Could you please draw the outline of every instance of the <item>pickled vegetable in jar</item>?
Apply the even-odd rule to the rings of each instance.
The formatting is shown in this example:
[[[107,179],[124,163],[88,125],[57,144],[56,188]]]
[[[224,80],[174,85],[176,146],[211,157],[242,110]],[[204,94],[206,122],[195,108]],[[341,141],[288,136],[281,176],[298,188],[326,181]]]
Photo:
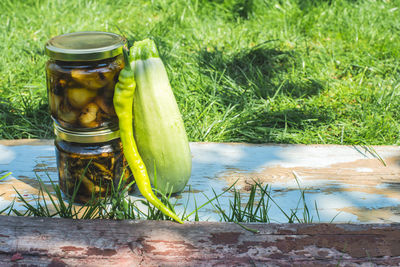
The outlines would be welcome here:
[[[126,186],[134,180],[127,163],[123,155],[122,145],[117,133],[109,130],[92,132],[71,132],[55,125],[55,132],[57,136],[55,142],[60,189],[70,198],[74,195],[74,190],[78,190],[73,201],[83,203],[105,197],[111,193],[113,189],[117,189],[119,185]],[[127,190],[132,191],[133,185]]]
[[[116,34],[101,32],[77,32],[54,37],[47,42],[45,49],[47,54],[50,58],[46,65],[47,90],[51,115],[53,119],[57,124],[66,129],[77,130],[87,130],[112,128],[119,123],[113,105],[113,97],[115,85],[118,79],[118,75],[124,65],[122,50],[126,42],[124,38]]]

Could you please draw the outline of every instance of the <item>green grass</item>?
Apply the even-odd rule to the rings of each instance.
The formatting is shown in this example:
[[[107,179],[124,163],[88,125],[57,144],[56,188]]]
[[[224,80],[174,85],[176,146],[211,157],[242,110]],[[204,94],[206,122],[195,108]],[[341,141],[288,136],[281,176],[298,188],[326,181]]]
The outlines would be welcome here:
[[[92,1],[74,0],[22,1],[2,0],[0,4],[0,47],[2,53],[0,64],[0,139],[27,138],[49,138],[53,137],[47,105],[44,65],[47,59],[43,52],[44,43],[53,36],[73,31],[96,30],[115,32],[126,36],[131,44],[135,41],[150,37],[156,41],[165,65],[191,141],[235,141],[246,142],[366,144],[399,144],[400,122],[400,71],[399,67],[400,47],[400,0],[339,0],[335,1],[287,0],[259,0],[179,1],[171,0],[149,1]]]
[[[2,210],[0,210],[0,215],[32,216],[39,217],[57,217],[73,219],[114,219],[121,220],[126,219],[165,220],[173,220],[166,216],[147,201],[140,199],[134,201],[126,197],[129,189],[134,183],[125,186],[120,182],[117,188],[112,188],[107,196],[103,198],[93,194],[91,199],[87,203],[79,205],[73,203],[81,183],[76,184],[74,192],[68,200],[62,193],[58,183],[54,183],[50,178],[52,194],[41,179],[37,176],[39,187],[38,194],[34,196],[32,201],[22,195],[15,189],[17,196],[15,200]],[[257,232],[256,230],[245,226],[240,223],[253,222],[264,223],[277,222],[276,219],[270,217],[269,211],[272,203],[279,209],[287,220],[287,223],[311,223],[315,222],[312,211],[309,208],[306,203],[305,191],[299,186],[301,195],[295,208],[285,212],[274,199],[271,195],[271,188],[267,185],[263,186],[262,184],[255,182],[250,189],[250,193],[245,196],[232,185],[219,194],[214,193],[214,197],[205,196],[207,201],[198,206],[196,200],[195,210],[191,211],[187,210],[188,202],[184,205],[183,212],[178,214],[182,221],[200,221],[199,214],[199,210],[208,205],[212,206],[214,211],[219,215],[221,222],[232,222],[236,223],[248,231]],[[159,192],[159,199],[174,212],[178,201],[171,202],[171,195],[165,195]],[[229,206],[227,209],[221,205],[219,199],[229,191],[233,192],[233,198],[229,202]],[[315,203],[315,212],[320,223],[319,213],[317,205]],[[21,207],[15,207],[16,200],[23,205]],[[298,213],[302,210],[302,214]],[[331,222],[337,217],[335,216]]]

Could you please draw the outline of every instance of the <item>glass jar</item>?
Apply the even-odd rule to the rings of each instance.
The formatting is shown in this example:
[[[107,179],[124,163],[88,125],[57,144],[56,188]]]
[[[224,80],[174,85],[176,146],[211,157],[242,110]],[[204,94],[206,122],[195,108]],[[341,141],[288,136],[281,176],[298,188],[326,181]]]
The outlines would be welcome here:
[[[127,40],[117,34],[102,32],[77,32],[56,36],[47,42],[45,48],[46,53],[50,58],[46,65],[47,88],[50,109],[54,124],[56,137],[55,144],[60,188],[67,196],[72,197],[76,188],[75,202],[84,202],[106,196],[115,188],[119,188],[120,182],[123,186],[132,182],[133,178],[123,155],[121,142],[119,138],[118,119],[114,109],[113,102],[114,89],[119,73],[124,66],[123,50]]]
[[[57,136],[55,142],[60,189],[70,198],[74,195],[74,190],[77,190],[74,202],[78,202],[83,203],[110,195],[113,189],[117,189],[118,187],[123,188],[134,180],[125,158],[124,159],[121,143],[118,132],[108,130],[92,132],[72,132],[59,127],[55,125],[55,132]],[[132,190],[133,186],[131,186],[128,191]]]
[[[47,90],[51,116],[56,123],[66,129],[81,131],[97,129],[112,128],[119,123],[113,105],[113,100],[114,88],[117,81],[119,73],[124,66],[122,50],[126,42],[124,38],[116,34],[101,32],[77,32],[54,37],[47,42],[45,49],[47,54],[50,58],[46,65]]]

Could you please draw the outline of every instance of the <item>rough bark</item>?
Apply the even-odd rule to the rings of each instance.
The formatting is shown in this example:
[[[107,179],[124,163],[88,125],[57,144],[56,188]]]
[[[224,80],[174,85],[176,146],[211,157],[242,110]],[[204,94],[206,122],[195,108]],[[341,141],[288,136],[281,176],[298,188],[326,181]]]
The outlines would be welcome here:
[[[67,219],[0,216],[0,258],[1,266],[67,266],[107,266],[111,265],[126,266],[263,266],[267,265],[278,266],[358,266],[385,265],[393,266],[400,264],[400,224],[363,224],[359,225],[343,224],[243,224],[260,232],[255,234],[234,223],[192,222],[181,225],[172,222],[156,221],[71,220]]]

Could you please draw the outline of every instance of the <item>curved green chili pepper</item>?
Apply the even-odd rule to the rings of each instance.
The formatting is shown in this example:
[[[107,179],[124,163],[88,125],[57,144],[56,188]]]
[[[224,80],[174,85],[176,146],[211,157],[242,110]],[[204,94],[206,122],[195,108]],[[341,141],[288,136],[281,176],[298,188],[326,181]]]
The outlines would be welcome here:
[[[113,100],[115,110],[119,120],[120,135],[123,146],[123,151],[135,179],[137,185],[141,193],[149,202],[166,215],[180,223],[183,223],[181,219],[161,202],[155,195],[152,190],[150,180],[144,163],[139,153],[134,139],[132,123],[132,116],[133,98],[136,85],[134,77],[134,73],[130,66],[130,65],[126,51],[124,49],[125,66],[119,74],[119,80],[115,87],[115,90]]]

